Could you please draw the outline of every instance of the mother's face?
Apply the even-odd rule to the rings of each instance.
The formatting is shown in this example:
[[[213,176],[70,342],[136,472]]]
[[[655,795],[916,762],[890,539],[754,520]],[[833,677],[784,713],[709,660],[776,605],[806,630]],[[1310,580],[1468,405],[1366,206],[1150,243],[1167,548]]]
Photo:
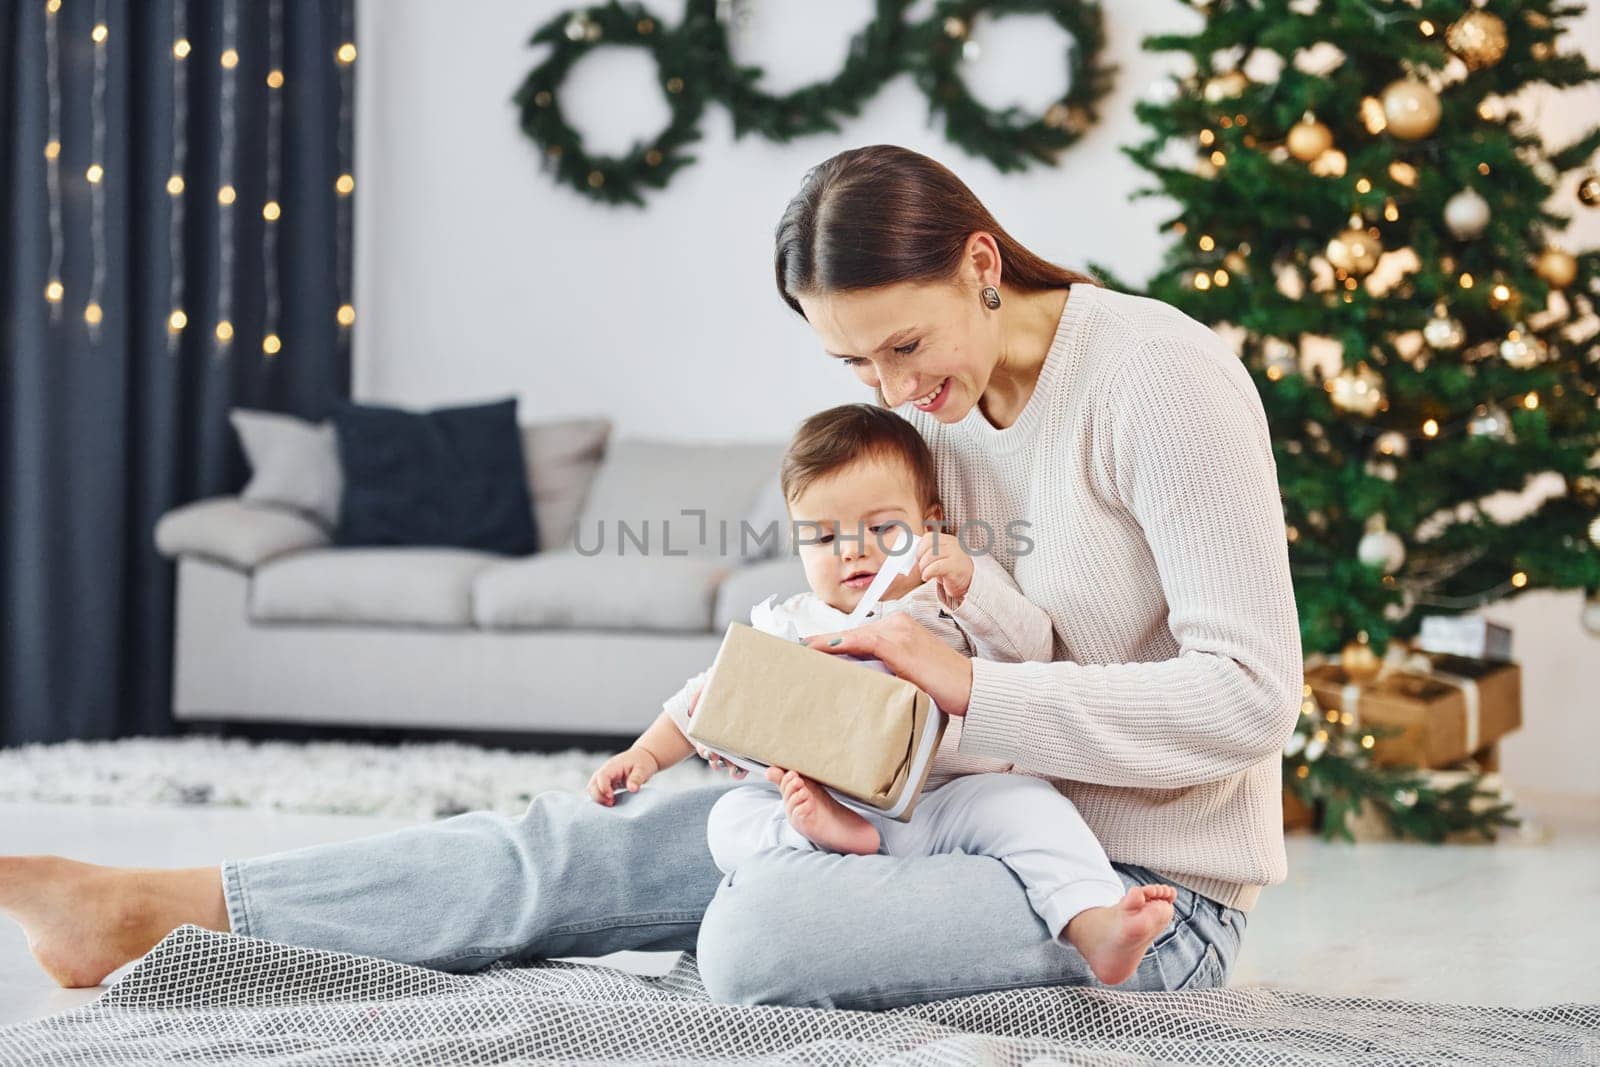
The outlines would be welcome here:
[[[913,401],[918,409],[934,415],[941,422],[954,423],[965,417],[982,395],[997,362],[1001,344],[1000,316],[984,308],[978,294],[983,282],[975,276],[952,283],[902,283],[870,289],[796,297],[827,352],[851,368],[864,385],[879,388],[890,407]]]

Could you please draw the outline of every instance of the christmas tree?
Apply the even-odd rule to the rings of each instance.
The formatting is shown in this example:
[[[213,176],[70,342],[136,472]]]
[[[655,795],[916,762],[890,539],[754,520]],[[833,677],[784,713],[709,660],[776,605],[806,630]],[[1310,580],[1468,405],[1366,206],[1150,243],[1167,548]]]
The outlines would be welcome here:
[[[1548,146],[1522,112],[1519,92],[1530,85],[1573,86],[1600,76],[1561,44],[1564,28],[1581,6],[1494,0],[1476,6],[1448,0],[1194,0],[1206,19],[1198,32],[1147,37],[1146,48],[1188,55],[1194,73],[1161,82],[1137,109],[1151,136],[1126,151],[1158,184],[1136,195],[1164,195],[1178,206],[1162,228],[1175,239],[1146,291],[1234,338],[1258,387],[1273,434],[1305,651],[1366,670],[1392,639],[1414,636],[1425,614],[1456,614],[1535,589],[1584,589],[1584,625],[1600,634],[1600,350],[1596,344],[1600,254],[1563,249],[1560,238],[1573,213],[1600,204],[1599,127],[1570,144]],[[1478,789],[1428,790],[1427,778],[1369,764],[1372,734],[1316,707],[1308,692],[1301,728],[1286,754],[1286,783],[1303,796],[1331,805],[1336,823],[1365,797],[1385,808],[1396,831],[1430,837],[1505,823],[1503,806],[1477,804]],[[1514,521],[1498,521],[1480,505],[1493,492],[1523,490],[1537,476],[1560,487]]]

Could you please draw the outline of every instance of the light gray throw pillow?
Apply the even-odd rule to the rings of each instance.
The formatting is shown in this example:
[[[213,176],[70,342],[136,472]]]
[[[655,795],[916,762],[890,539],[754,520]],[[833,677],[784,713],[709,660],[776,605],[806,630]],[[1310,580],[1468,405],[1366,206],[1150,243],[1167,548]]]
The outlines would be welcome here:
[[[248,502],[286,508],[311,516],[331,530],[337,526],[343,479],[333,425],[329,422],[313,423],[281,413],[235,409],[229,414],[253,473],[240,496]]]

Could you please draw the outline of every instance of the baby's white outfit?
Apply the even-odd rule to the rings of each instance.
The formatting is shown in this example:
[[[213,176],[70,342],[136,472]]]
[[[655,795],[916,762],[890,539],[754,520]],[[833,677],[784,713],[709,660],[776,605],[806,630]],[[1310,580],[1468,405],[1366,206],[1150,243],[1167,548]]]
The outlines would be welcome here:
[[[1010,763],[959,753],[962,717],[951,716],[912,818],[906,823],[863,812],[880,833],[880,854],[903,857],[960,852],[994,857],[1007,865],[1024,885],[1030,903],[1055,939],[1071,919],[1086,908],[1116,904],[1126,892],[1103,849],[1073,803],[1046,778],[1015,770]],[[1004,662],[1050,661],[1055,637],[1049,617],[1024,597],[1010,576],[991,555],[973,556],[974,576],[966,598],[953,610],[941,599],[936,580],[925,583],[898,600],[882,600],[869,619],[904,611],[961,654]],[[777,785],[761,780],[730,789],[714,804],[708,819],[708,844],[718,868],[728,875],[749,855],[770,848],[820,849],[789,824]],[[770,597],[751,610],[752,627],[778,636],[805,637],[849,628],[848,616],[807,591],[780,602]],[[690,698],[705,682],[703,671],[666,702],[664,709],[687,736]]]

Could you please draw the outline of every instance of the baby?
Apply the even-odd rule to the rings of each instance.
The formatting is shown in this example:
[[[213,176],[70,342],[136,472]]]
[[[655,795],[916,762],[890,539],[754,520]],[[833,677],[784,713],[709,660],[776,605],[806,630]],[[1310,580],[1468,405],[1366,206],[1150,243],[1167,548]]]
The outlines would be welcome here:
[[[1131,977],[1145,951],[1171,918],[1175,890],[1165,884],[1125,888],[1073,803],[1045,779],[1015,770],[1008,764],[959,752],[962,717],[952,715],[911,820],[901,822],[848,808],[824,788],[794,772],[767,771],[771,781],[734,787],[716,801],[708,821],[708,841],[713,859],[726,875],[757,851],[778,846],[859,855],[910,856],[960,852],[997,858],[1015,873],[1052,938],[1075,946],[1101,983],[1116,984]],[[778,603],[772,596],[752,610],[751,625],[768,633],[806,636],[849,628],[848,617],[897,542],[896,526],[924,536],[912,571],[895,579],[869,619],[904,611],[962,655],[1009,662],[1051,659],[1054,634],[1048,615],[1027,600],[992,555],[968,556],[954,535],[936,532],[943,518],[931,454],[914,427],[892,412],[862,403],[829,409],[805,420],[785,453],[780,482],[810,590]],[[709,672],[701,672],[666,702],[662,713],[629,749],[607,760],[591,778],[587,791],[597,803],[612,805],[618,788],[636,792],[653,774],[692,755],[715,756],[687,738],[688,721]]]

